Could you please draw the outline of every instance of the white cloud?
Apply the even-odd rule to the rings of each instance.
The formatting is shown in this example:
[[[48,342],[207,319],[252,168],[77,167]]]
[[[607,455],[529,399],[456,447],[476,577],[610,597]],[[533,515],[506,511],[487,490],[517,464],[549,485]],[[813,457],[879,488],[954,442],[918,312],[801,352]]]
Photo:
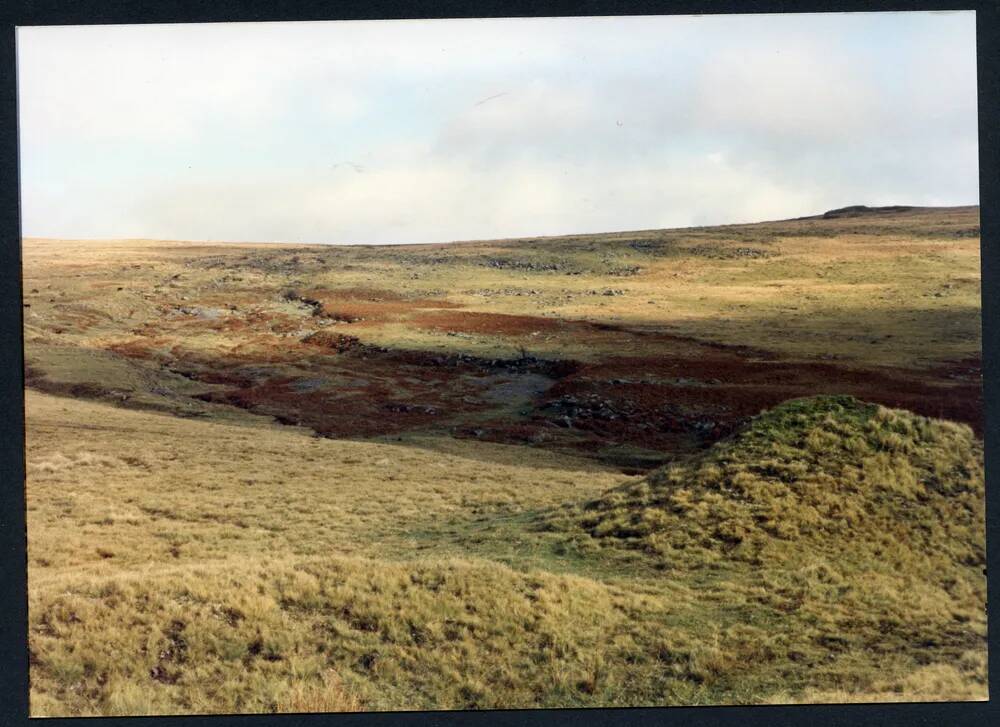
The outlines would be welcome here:
[[[752,47],[748,44],[741,48],[720,51],[705,67],[700,78],[696,117],[698,123],[729,131],[806,137],[815,142],[861,134],[873,128],[880,116],[875,89],[854,59],[836,56],[836,50],[819,44]]]
[[[28,235],[343,242],[419,242],[746,221],[806,214],[849,203],[977,202],[974,27],[971,14],[880,13],[863,15],[618,18],[28,28],[18,30],[23,229]]]
[[[168,185],[148,188],[140,204],[122,216],[130,235],[143,235],[143,224],[169,230],[167,237],[175,239],[257,240],[323,242],[430,242],[510,236],[540,236],[598,230],[612,231],[647,227],[707,224],[794,216],[814,211],[824,200],[811,191],[696,156],[676,161],[669,170],[633,162],[610,180],[601,164],[582,165],[571,172],[559,164],[513,159],[489,169],[459,161],[446,162],[434,157],[428,149],[402,150],[393,164],[365,168],[360,172],[342,166],[318,182],[286,177],[262,177],[223,184],[220,179],[187,186],[180,192]]]

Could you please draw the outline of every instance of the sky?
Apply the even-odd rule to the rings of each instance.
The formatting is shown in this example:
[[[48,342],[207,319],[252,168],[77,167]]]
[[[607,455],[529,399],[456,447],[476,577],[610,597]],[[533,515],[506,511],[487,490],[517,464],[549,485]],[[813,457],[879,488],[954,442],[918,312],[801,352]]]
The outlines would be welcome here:
[[[420,243],[751,222],[808,215],[851,204],[978,205],[975,13],[900,12],[892,13],[621,17],[26,27],[17,30],[22,231],[24,236],[329,243]]]

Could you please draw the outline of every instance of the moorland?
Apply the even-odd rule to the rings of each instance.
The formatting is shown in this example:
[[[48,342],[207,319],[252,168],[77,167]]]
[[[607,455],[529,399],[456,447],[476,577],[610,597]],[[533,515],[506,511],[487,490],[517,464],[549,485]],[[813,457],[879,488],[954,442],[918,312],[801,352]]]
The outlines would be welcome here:
[[[23,261],[31,710],[34,716],[986,699],[985,549],[978,208],[857,207],[780,222],[526,239],[387,246],[24,239]]]

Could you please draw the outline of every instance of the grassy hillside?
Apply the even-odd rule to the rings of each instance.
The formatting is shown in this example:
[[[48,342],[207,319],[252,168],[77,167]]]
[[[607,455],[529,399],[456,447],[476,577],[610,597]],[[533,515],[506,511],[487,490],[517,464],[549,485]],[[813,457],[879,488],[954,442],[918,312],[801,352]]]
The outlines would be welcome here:
[[[899,572],[907,566],[924,569],[923,577],[952,572],[956,564],[980,569],[985,566],[982,446],[968,427],[862,403],[850,397],[819,397],[789,401],[752,419],[744,429],[704,452],[655,472],[641,482],[606,494],[585,504],[576,524],[592,538],[613,540],[619,547],[634,548],[659,559],[666,568],[683,559],[702,564],[724,557],[758,565],[808,550],[820,551],[843,567],[858,561]],[[920,552],[918,564],[896,560]]]
[[[420,246],[358,247],[26,240],[24,247],[31,714],[70,715],[699,704],[985,698],[984,484],[982,471],[978,209],[905,208],[750,225]]]
[[[677,573],[722,571],[736,584],[740,570],[752,577],[745,591],[783,616],[783,638],[797,641],[798,658],[819,664],[830,648],[836,651],[866,650],[919,660],[929,658],[923,650],[932,647],[959,659],[985,637],[985,499],[981,445],[968,428],[839,397],[793,400],[757,417],[745,429],[701,454],[551,516],[548,526],[569,532],[580,547],[624,549],[648,560],[668,578]]]
[[[494,450],[487,468],[473,444],[459,456],[396,445],[325,440],[258,421],[216,425],[30,393],[29,507],[32,706],[34,714],[96,714],[726,703],[800,699],[841,689],[854,699],[982,698],[986,695],[981,452],[968,429],[840,399],[790,403],[695,459],[633,482],[580,462],[533,461]],[[481,533],[514,521],[527,556],[491,558]],[[867,450],[864,467],[843,481],[831,478],[853,447]],[[420,535],[447,522],[453,551]],[[86,440],[65,441],[68,431],[86,431]]]

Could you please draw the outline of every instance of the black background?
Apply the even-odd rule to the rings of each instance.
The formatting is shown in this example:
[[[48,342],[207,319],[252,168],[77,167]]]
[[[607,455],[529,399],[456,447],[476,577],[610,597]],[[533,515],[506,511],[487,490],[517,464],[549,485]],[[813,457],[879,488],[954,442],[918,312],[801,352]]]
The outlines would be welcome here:
[[[546,0],[411,2],[385,0],[326,2],[315,0],[223,0],[196,2],[189,0],[64,0],[60,1],[0,0],[0,725],[22,725],[28,722],[26,557],[24,484],[23,375],[15,28],[20,25],[480,17],[816,12],[976,9],[977,28],[983,315],[983,363],[987,489],[988,565],[1000,569],[998,517],[998,430],[1000,289],[997,241],[1000,230],[1000,206],[997,202],[1000,161],[1000,66],[1000,0],[922,2],[717,0],[587,0],[576,2]],[[81,722],[163,727],[183,724],[234,727],[258,727],[262,725],[427,726],[475,725],[580,726],[647,724],[704,725],[1000,725],[1000,710],[995,701],[982,703],[537,710],[470,712],[424,712],[255,716],[45,719],[46,726]],[[989,610],[990,654],[1000,655],[997,608]],[[987,578],[990,601],[1000,604],[1000,578]],[[1000,698],[1000,669],[990,668],[990,692]]]

